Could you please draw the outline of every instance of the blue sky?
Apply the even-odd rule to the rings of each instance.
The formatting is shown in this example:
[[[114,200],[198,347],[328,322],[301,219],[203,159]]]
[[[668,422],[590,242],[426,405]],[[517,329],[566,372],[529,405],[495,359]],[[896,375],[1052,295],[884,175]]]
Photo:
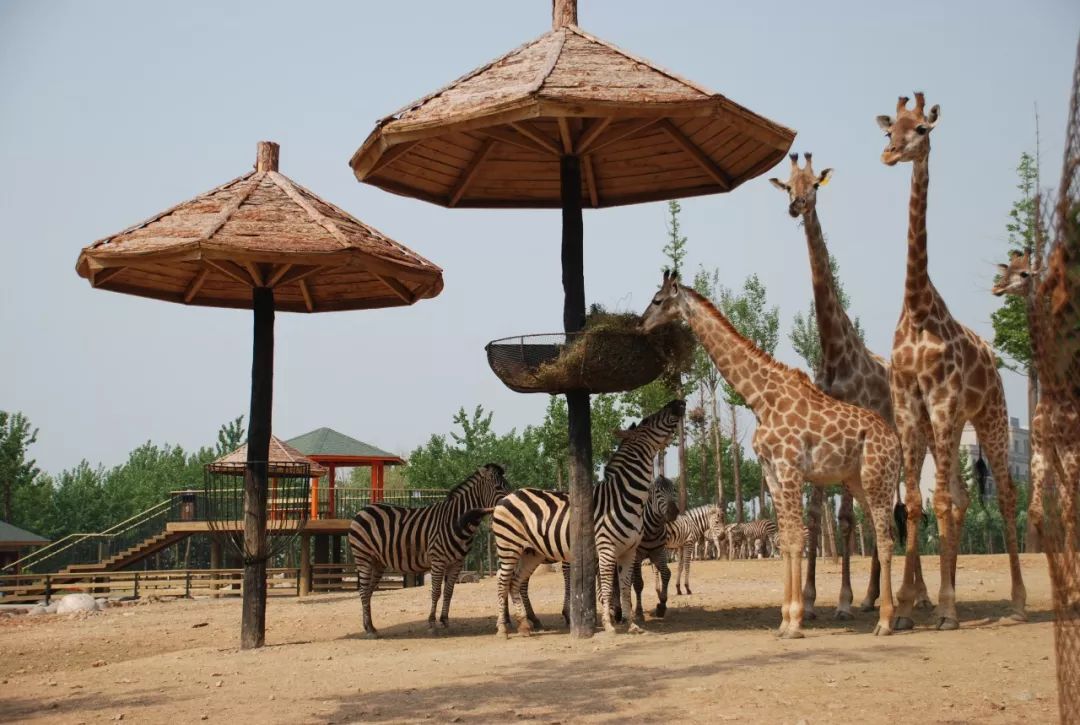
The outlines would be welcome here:
[[[545,398],[510,393],[488,371],[482,346],[493,337],[560,329],[559,216],[556,212],[448,210],[359,185],[346,164],[376,119],[550,28],[548,0],[429,2],[1,2],[0,6],[0,237],[7,271],[0,289],[0,409],[23,410],[42,431],[34,452],[43,468],[55,472],[85,459],[113,464],[146,439],[195,446],[211,442],[220,423],[248,410],[251,313],[187,307],[92,290],[73,270],[79,248],[247,171],[260,138],[282,143],[282,172],[444,267],[446,288],[441,296],[402,310],[278,316],[274,431],[287,438],[325,424],[393,451],[406,452],[434,431],[445,431],[456,408],[483,403],[500,431],[540,420]],[[887,356],[901,300],[910,166],[885,167],[877,160],[884,142],[873,116],[892,112],[896,96],[920,89],[943,108],[932,151],[929,232],[931,276],[957,318],[986,337],[996,301],[987,293],[1002,254],[1018,156],[1035,146],[1034,108],[1040,114],[1043,185],[1052,186],[1060,173],[1065,111],[1080,20],[1076,2],[797,2],[743,3],[580,0],[582,27],[799,131],[794,150],[815,152],[815,166],[835,168],[833,182],[818,196],[821,221],[871,348]],[[782,312],[781,360],[797,363],[785,333],[811,296],[804,233],[786,214],[786,199],[765,180],[785,165],[730,194],[689,200],[683,204],[690,266],[716,267],[729,287],[756,271]],[[659,282],[666,207],[659,203],[585,212],[587,299],[640,312]],[[1023,379],[1004,372],[1011,414],[1026,418]]]

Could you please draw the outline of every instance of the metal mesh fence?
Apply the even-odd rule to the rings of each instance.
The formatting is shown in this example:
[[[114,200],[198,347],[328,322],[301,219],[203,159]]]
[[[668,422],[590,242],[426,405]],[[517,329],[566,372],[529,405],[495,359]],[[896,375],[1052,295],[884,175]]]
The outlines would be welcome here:
[[[1055,616],[1054,628],[1060,717],[1064,723],[1080,723],[1080,532],[1077,503],[1080,493],[1080,468],[1069,457],[1070,449],[1074,454],[1078,439],[1076,417],[1080,412],[1080,48],[1079,44],[1069,108],[1062,178],[1049,227],[1053,230],[1053,244],[1047,256],[1046,273],[1037,292],[1032,322],[1033,347],[1043,389],[1044,441],[1040,444],[1052,467],[1043,484],[1043,518],[1040,533],[1050,573]]]

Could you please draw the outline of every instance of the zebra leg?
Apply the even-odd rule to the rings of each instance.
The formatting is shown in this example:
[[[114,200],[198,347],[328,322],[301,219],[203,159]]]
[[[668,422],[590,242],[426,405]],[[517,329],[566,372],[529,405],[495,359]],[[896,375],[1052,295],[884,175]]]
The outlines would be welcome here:
[[[684,548],[684,553],[686,553],[685,576],[684,583],[685,593],[690,596],[692,593],[690,586],[690,570],[691,564],[690,547],[688,546]],[[680,559],[680,564],[683,562]],[[680,565],[680,570],[683,568]]]
[[[677,550],[678,560],[678,564],[676,576],[676,595],[682,595],[683,593],[682,588],[683,572],[686,561],[685,550],[681,548]]]
[[[372,594],[377,587],[381,578],[382,570],[375,566],[370,560],[358,560],[357,564],[358,586],[360,593],[363,615],[364,639],[373,639],[379,636],[372,623],[370,604]]]
[[[463,560],[451,564],[445,570],[444,576],[443,593],[443,600],[441,614],[439,621],[442,628],[447,628],[449,623],[448,616],[454,589],[464,562]]]
[[[499,552],[499,568],[497,578],[497,596],[498,600],[497,627],[496,636],[506,638],[509,624],[508,595],[517,565],[517,553],[507,549]]]
[[[533,628],[531,619],[535,619],[535,614],[530,619],[531,607],[527,602],[528,580],[544,557],[534,554],[527,554],[519,560],[510,588],[510,595],[515,607],[515,611],[518,623],[518,633],[524,636],[530,636]]]
[[[431,607],[428,620],[428,626],[430,633],[434,635],[436,632],[436,612],[439,599],[441,595],[444,575],[444,564],[441,562],[434,562],[430,571],[431,581]]]
[[[534,612],[528,593],[529,582],[532,574],[536,567],[543,562],[543,558],[539,556],[533,564],[528,561],[520,562],[518,576],[519,581],[518,590],[521,601],[524,608],[525,617],[533,629],[539,631],[544,629],[543,625]],[[522,576],[525,567],[531,567],[528,571],[528,576]]]
[[[616,632],[613,620],[612,587],[617,564],[609,549],[598,549],[598,575],[599,601],[602,614],[603,627],[606,633],[612,634]]]
[[[656,591],[658,599],[658,603],[656,608],[653,613],[656,617],[661,618],[665,616],[667,607],[668,590],[670,579],[670,569],[668,565],[668,555],[666,549],[661,549],[651,557],[656,571]]]
[[[644,586],[642,572],[642,558],[640,549],[634,558],[632,582],[635,596],[634,616],[638,618],[643,617],[642,591]]]
[[[628,623],[627,633],[640,633],[644,631],[634,620],[630,593],[631,591],[634,561],[636,557],[636,546],[628,552],[624,553],[618,562],[617,570],[619,577],[619,595],[622,611],[626,613],[626,619]]]

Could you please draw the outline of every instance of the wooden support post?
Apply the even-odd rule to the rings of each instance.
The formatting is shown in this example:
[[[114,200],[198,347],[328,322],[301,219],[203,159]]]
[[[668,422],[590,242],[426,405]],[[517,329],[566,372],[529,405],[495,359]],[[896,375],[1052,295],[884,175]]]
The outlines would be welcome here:
[[[300,534],[300,551],[299,596],[303,597],[309,595],[311,588],[311,557],[310,534]]]
[[[574,558],[571,566],[570,623],[571,635],[577,638],[593,637],[596,619],[595,579],[597,563],[592,518],[593,475],[592,468],[591,414],[589,394],[579,392],[566,394],[568,408],[570,488],[570,548]],[[564,328],[567,333],[580,331],[585,325],[585,308],[581,168],[580,159],[573,155],[563,155],[561,159],[562,241],[561,254],[564,295]]]
[[[212,537],[210,543],[210,569],[215,571],[222,568],[222,544],[216,537]],[[214,583],[211,587],[213,597],[217,597],[218,584]],[[215,580],[219,575],[215,573],[212,576]]]
[[[311,503],[310,518],[314,520],[319,518],[318,502],[319,486],[319,478],[313,476],[311,480]]]
[[[336,467],[334,464],[330,464],[329,469],[328,492],[328,518],[339,518],[336,516],[335,495],[336,473]]]
[[[273,381],[274,333],[274,294],[271,288],[259,287],[253,289],[254,327],[251,398],[244,496],[244,562],[241,649],[261,648],[265,640],[267,524],[266,513],[268,486],[268,474],[267,465],[271,433]],[[263,154],[260,145],[260,163]]]

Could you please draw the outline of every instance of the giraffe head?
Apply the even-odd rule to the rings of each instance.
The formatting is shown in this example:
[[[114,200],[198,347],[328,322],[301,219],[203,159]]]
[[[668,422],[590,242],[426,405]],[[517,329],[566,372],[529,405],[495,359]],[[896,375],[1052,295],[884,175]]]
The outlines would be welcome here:
[[[881,115],[877,117],[877,123],[885,132],[888,141],[881,157],[883,163],[892,166],[901,161],[913,161],[923,159],[928,155],[930,146],[929,141],[930,132],[935,128],[940,115],[940,108],[936,104],[926,112],[925,107],[925,98],[923,92],[915,92],[915,108],[907,109],[909,98],[905,96],[900,97],[897,104],[895,117]]]
[[[654,296],[641,318],[641,327],[643,332],[647,333],[663,325],[680,320],[683,313],[683,298],[681,286],[677,273],[664,270],[662,286]]]
[[[998,264],[999,274],[991,292],[996,296],[1009,295],[1025,296],[1029,293],[1033,275],[1029,254],[1025,252],[1014,250],[1010,252],[1010,259],[1008,264]]]
[[[827,168],[819,174],[815,174],[812,168],[812,155],[804,152],[805,166],[801,169],[798,164],[798,154],[790,154],[791,166],[789,181],[784,182],[775,177],[769,179],[770,183],[788,194],[789,202],[788,211],[791,217],[795,217],[812,212],[816,205],[816,196],[818,188],[828,183],[832,173],[832,168]]]

